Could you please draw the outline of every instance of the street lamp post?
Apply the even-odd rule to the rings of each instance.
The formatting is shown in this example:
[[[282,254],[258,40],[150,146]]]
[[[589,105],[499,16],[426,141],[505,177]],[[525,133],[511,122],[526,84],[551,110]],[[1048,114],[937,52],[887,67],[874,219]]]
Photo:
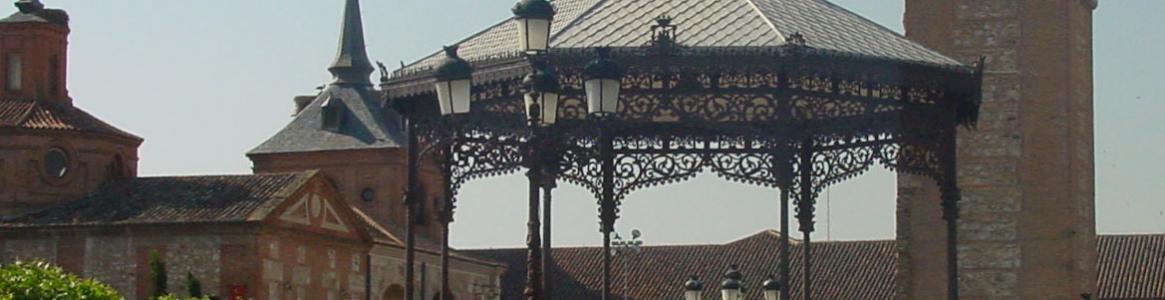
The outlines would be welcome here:
[[[721,292],[722,300],[743,300],[743,274],[738,269],[738,265],[732,265],[724,275],[725,279],[721,282]]]
[[[698,276],[693,275],[685,282],[684,287],[685,292],[684,295],[685,300],[702,300],[702,296],[703,288],[702,284],[699,280]]]
[[[783,300],[781,295],[782,287],[781,282],[772,275],[770,275],[768,279],[763,283],[763,295],[765,300]]]
[[[613,243],[612,255],[624,255],[621,260],[622,264],[623,284],[623,290],[624,300],[629,299],[629,282],[628,277],[629,273],[627,263],[630,258],[629,254],[639,254],[641,251],[641,247],[644,243],[640,238],[642,233],[637,229],[632,230],[632,231],[632,238],[628,240],[625,240],[617,234],[614,238]]]

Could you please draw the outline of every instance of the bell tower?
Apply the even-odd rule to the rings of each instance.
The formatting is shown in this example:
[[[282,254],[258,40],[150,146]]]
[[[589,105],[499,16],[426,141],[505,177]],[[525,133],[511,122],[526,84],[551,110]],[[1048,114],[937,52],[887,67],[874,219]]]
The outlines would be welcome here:
[[[0,59],[2,83],[0,90],[0,98],[13,99],[34,99],[56,103],[71,104],[66,87],[67,38],[70,32],[68,15],[64,10],[46,8],[39,0],[21,0],[16,3],[19,12],[0,21]]]
[[[66,89],[67,39],[70,32],[68,15],[64,10],[47,8],[38,0],[19,0],[14,3],[18,11],[0,20],[0,142],[0,217],[15,215],[78,199],[106,183],[135,177],[137,173],[137,151],[143,139],[108,124],[75,106]]]
[[[982,112],[978,130],[959,132],[959,182],[963,192],[959,233],[960,296],[964,299],[1080,299],[1085,294],[1096,295],[1096,243],[1094,202],[1092,16],[1098,0],[948,0],[906,0],[905,28],[910,39],[967,63],[986,57]],[[924,178],[899,176],[898,222],[899,270],[897,287],[900,299],[945,299],[946,277],[944,249],[945,232],[937,221],[941,214],[937,189]]]

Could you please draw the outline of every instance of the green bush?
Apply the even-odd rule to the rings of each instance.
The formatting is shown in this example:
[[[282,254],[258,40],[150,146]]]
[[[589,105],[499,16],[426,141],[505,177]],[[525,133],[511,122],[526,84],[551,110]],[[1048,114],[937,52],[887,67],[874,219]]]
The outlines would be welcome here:
[[[119,300],[123,298],[113,289],[102,283],[89,279],[81,279],[74,275],[66,273],[60,268],[41,262],[25,263],[17,262],[17,263],[0,267],[0,300],[56,300],[77,299],[100,300]]]
[[[192,297],[200,297],[204,296],[202,290],[201,284],[199,280],[195,278],[191,272],[188,272],[187,277],[187,286],[188,294]]]
[[[165,295],[169,295],[168,288],[168,284],[165,264],[160,257],[159,253],[156,251],[151,251],[149,254],[149,267],[152,280],[153,278],[153,283],[151,297],[161,297]]]

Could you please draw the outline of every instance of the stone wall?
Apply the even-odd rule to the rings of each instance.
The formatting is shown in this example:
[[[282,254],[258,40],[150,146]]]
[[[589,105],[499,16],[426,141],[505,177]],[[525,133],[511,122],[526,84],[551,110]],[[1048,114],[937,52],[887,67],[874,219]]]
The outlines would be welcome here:
[[[216,234],[206,228],[186,228],[184,234],[176,235],[173,228],[123,228],[83,228],[40,230],[32,229],[4,232],[5,239],[0,242],[0,262],[40,260],[59,265],[66,271],[107,283],[128,299],[144,299],[151,289],[148,261],[150,252],[157,251],[166,264],[169,291],[178,295],[186,295],[186,278],[188,273],[193,275],[201,282],[205,294],[226,295],[228,285],[241,283],[232,274],[246,274],[253,264],[236,262],[235,256],[222,250],[246,245],[254,241],[238,229],[225,229]]]
[[[1091,15],[1096,1],[999,0],[951,1],[907,0],[905,22],[909,38],[967,63],[982,56],[987,58],[981,118],[978,129],[959,132],[959,183],[963,189],[962,216],[960,220],[960,288],[962,299],[1078,299],[1082,293],[1095,293],[1095,238],[1093,182]],[[900,262],[898,287],[901,299],[943,299],[946,291],[945,231],[942,222],[937,189],[929,179],[904,175],[899,177],[898,237]]]
[[[344,299],[364,299],[367,283],[365,275],[367,268],[367,246],[363,241],[334,239],[325,236],[281,230],[271,230],[259,236],[259,257],[262,267],[259,285],[255,287],[253,295],[259,299],[292,299],[296,300],[311,299],[331,300]]]
[[[393,246],[380,245],[372,249],[372,267],[374,280],[372,284],[373,295],[372,300],[387,300],[404,299],[394,293],[399,291],[402,296],[405,279],[405,273],[404,248]],[[501,266],[487,262],[473,261],[454,258],[450,266],[450,289],[454,299],[479,299],[474,290],[474,285],[483,285],[500,286],[500,278],[505,269]],[[440,291],[440,257],[435,253],[417,251],[416,281],[417,291],[416,300],[431,299]],[[423,279],[421,273],[425,274]]]

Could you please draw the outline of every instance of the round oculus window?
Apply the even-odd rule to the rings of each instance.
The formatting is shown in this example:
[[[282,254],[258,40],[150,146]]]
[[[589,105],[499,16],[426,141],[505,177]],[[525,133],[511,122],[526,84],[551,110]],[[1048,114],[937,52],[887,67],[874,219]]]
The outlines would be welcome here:
[[[69,159],[67,153],[63,150],[59,148],[51,148],[45,155],[43,161],[43,167],[46,175],[56,178],[64,178],[68,173]]]
[[[366,188],[362,190],[361,195],[362,200],[369,202],[373,201],[375,198],[375,191],[371,188]]]

